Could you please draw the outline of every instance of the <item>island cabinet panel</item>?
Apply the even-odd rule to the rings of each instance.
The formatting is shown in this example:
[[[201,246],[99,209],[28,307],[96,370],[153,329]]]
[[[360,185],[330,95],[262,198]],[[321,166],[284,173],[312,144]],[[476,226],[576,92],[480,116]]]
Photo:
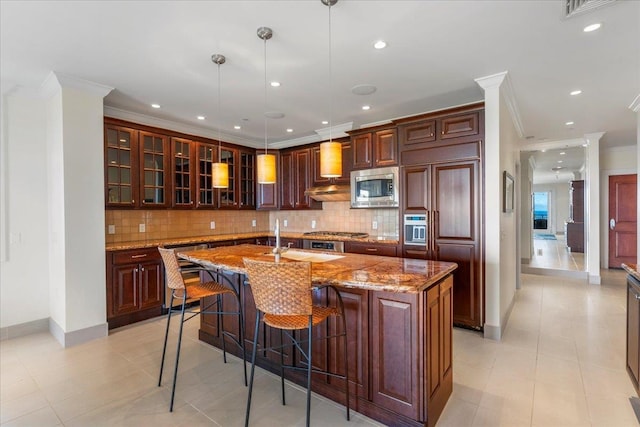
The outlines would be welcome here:
[[[636,389],[636,392],[639,392],[640,376],[640,281],[635,280],[630,274],[627,280],[627,347],[626,363],[628,372]]]
[[[109,328],[115,328],[138,321],[157,316],[161,314],[164,295],[164,272],[159,253],[156,248],[146,249],[108,252],[106,256],[107,282],[107,319]]]

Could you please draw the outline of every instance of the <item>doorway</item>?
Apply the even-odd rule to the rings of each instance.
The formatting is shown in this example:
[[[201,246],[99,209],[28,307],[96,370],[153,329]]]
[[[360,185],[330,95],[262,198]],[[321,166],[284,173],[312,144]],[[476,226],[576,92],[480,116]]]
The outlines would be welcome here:
[[[615,175],[609,176],[609,197],[608,201],[609,221],[609,268],[622,268],[622,263],[629,264],[635,264],[637,260],[637,174],[630,174],[628,175]]]

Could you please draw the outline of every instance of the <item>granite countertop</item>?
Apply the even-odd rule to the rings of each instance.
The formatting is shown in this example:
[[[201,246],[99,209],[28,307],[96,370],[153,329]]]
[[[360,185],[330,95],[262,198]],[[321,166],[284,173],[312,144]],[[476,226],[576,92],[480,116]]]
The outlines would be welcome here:
[[[309,254],[312,265],[312,282],[319,284],[331,284],[343,287],[402,293],[415,293],[423,291],[450,274],[457,268],[457,263],[367,255],[293,249],[290,255],[297,259],[301,259],[300,255]],[[179,253],[180,257],[208,268],[219,269],[245,274],[243,258],[247,257],[259,260],[275,260],[273,255],[265,246],[253,245],[239,245],[235,246],[183,252]],[[281,262],[291,262],[286,251],[282,256]],[[314,261],[314,254],[319,258],[326,257],[330,259]]]
[[[640,280],[640,272],[638,268],[637,264],[627,264],[623,263],[622,266],[627,272],[638,280]]]
[[[106,245],[106,251],[112,251],[147,248],[162,246],[173,246],[205,243],[231,240],[252,239],[269,236],[273,237],[275,233],[268,231],[261,232],[240,233],[213,235],[179,238],[153,239],[111,243]],[[383,244],[396,245],[400,242],[397,237],[379,236],[375,236],[371,235],[365,238],[355,238],[328,236],[305,236],[303,232],[281,232],[281,238],[322,240],[333,241],[349,241],[367,243],[376,243]]]

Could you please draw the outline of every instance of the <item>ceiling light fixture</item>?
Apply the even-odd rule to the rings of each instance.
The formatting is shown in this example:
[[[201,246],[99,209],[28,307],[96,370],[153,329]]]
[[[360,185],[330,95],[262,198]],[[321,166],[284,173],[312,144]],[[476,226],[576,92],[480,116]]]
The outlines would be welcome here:
[[[286,132],[290,133],[294,131],[292,130],[294,129],[288,128],[287,127]]]
[[[324,5],[328,7],[329,13],[329,17],[328,21],[329,25],[328,37],[329,45],[329,141],[320,144],[320,176],[328,178],[334,178],[342,176],[342,143],[332,141],[332,59],[331,16],[331,7],[336,4],[338,0],[320,0]]]
[[[580,90],[575,90],[570,92],[570,95],[575,96],[580,94],[583,92]]]
[[[200,120],[205,120],[205,116],[199,115],[201,116],[197,116],[197,119]]]
[[[157,109],[161,108],[162,107],[158,104],[154,104],[156,103],[152,104],[151,103],[151,107]]]
[[[387,43],[385,41],[381,40],[374,42],[374,48],[377,49],[384,49],[387,45]]]
[[[572,125],[575,123],[572,121],[568,121],[564,124],[568,126],[570,125]]]
[[[566,152],[563,151],[563,152],[558,153],[561,155],[566,155]]]
[[[212,171],[211,172],[212,188],[228,188],[229,180],[229,164],[221,162],[221,134],[220,130],[221,112],[221,95],[220,72],[220,66],[226,62],[225,56],[220,54],[213,54],[211,57],[212,62],[216,64],[218,69],[217,78],[218,82],[217,89],[218,95],[217,99],[218,103],[217,109],[218,137],[218,151],[217,162],[211,164]]]
[[[234,129],[239,130],[241,129],[241,126],[239,125],[234,125]]]
[[[260,27],[257,31],[257,36],[264,41],[264,109],[265,113],[264,122],[264,154],[257,155],[257,180],[259,184],[274,184],[276,181],[276,172],[275,155],[271,154],[268,154],[268,142],[267,123],[268,117],[266,116],[267,108],[267,42],[273,35],[273,31],[267,27]]]
[[[601,28],[601,23],[593,23],[595,24],[591,24],[585,27],[584,27],[583,31],[586,32],[592,32],[597,30]]]
[[[324,119],[321,123],[324,125],[330,124],[329,123],[329,122],[325,120]]]
[[[280,82],[274,81],[270,82],[270,84],[272,87],[279,87],[281,86]]]
[[[368,105],[363,105],[362,108],[362,110],[366,110],[364,111],[370,110],[370,106]]]

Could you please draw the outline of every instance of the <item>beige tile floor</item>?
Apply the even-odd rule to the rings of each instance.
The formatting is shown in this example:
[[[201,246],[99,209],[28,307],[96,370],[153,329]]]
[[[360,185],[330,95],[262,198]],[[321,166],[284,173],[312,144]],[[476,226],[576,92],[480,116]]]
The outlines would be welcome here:
[[[602,271],[603,285],[587,285],[581,280],[545,276],[523,275],[523,288],[518,291],[514,307],[502,341],[485,340],[476,332],[458,329],[454,330],[454,391],[437,426],[593,426],[622,427],[638,425],[628,399],[636,394],[625,370],[625,275],[618,271]],[[233,357],[225,367],[220,352],[197,340],[197,323],[192,323],[186,330],[174,413],[168,413],[169,383],[161,388],[156,387],[164,320],[156,319],[112,332],[109,337],[64,350],[49,334],[38,334],[0,342],[0,423],[4,426],[222,426],[242,425],[247,391],[241,381],[241,363]],[[277,377],[258,370],[252,415],[253,426],[295,426],[304,424],[304,392],[288,386],[288,406],[280,406]],[[312,424],[316,426],[372,426],[376,423],[358,414],[346,423],[343,407],[315,396],[312,405]]]
[[[553,269],[575,271],[584,271],[584,253],[572,252],[566,247],[565,235],[556,235],[556,240],[545,240],[533,239],[534,252],[528,267],[535,268]]]

